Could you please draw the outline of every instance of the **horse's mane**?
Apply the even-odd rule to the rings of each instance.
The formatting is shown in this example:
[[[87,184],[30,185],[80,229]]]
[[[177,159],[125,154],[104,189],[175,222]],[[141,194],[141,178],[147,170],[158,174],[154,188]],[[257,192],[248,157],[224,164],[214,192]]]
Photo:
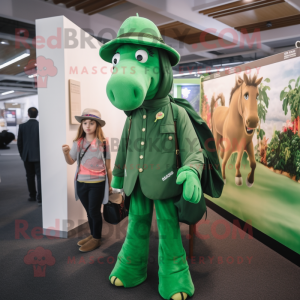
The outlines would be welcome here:
[[[230,95],[230,99],[229,103],[230,103],[233,95],[236,90],[241,87],[241,84],[239,84],[239,81],[243,83],[245,81],[239,76],[236,77],[235,85],[232,89]],[[257,87],[258,84],[256,84],[257,76],[257,74],[254,74],[252,77],[251,74],[248,77],[247,87],[248,86],[252,86]]]
[[[235,91],[240,88],[241,84],[238,83],[238,79],[239,80],[243,81],[241,77],[239,76],[237,77],[236,78],[235,85],[232,89],[230,94],[230,98],[229,103],[230,105],[232,97]]]

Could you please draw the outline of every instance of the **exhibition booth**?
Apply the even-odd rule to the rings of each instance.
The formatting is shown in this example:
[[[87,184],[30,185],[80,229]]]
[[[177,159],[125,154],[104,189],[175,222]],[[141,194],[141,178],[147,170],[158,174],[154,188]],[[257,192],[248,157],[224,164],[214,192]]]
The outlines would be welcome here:
[[[212,131],[212,120],[214,112],[220,106],[229,107],[231,91],[236,85],[237,76],[264,78],[258,85],[259,95],[253,114],[258,115],[258,122],[244,132],[255,130],[251,144],[253,157],[248,158],[247,152],[240,156],[241,162],[236,163],[237,153],[230,154],[224,167],[227,175],[223,195],[219,199],[206,196],[208,200],[245,223],[250,219],[253,227],[293,251],[299,254],[299,223],[297,218],[300,175],[299,170],[299,116],[297,110],[299,90],[299,49],[295,49],[259,60],[198,78],[175,78],[170,94],[175,98],[184,98],[190,103]],[[78,126],[73,116],[79,114],[83,108],[92,107],[98,108],[108,121],[104,129],[106,135],[110,140],[112,148],[112,165],[114,165],[118,143],[126,116],[122,111],[115,108],[107,98],[106,85],[111,75],[111,65],[100,58],[96,50],[102,44],[91,36],[88,48],[63,44],[59,47],[55,38],[59,28],[63,37],[73,31],[75,36],[81,37],[89,35],[63,16],[45,19],[37,20],[37,36],[43,36],[45,41],[52,40],[37,50],[37,59],[42,58],[53,70],[48,74],[41,74],[38,79],[38,106],[40,110],[42,185],[44,201],[43,208],[43,226],[45,235],[54,235],[66,238],[83,226],[88,225],[83,207],[74,201],[74,189],[73,178],[76,166],[65,166],[61,152],[61,145],[65,143],[71,145]],[[250,164],[256,162],[255,174],[249,184]],[[240,176],[233,173],[239,174],[237,165],[240,165]],[[296,95],[289,99],[294,90]],[[234,143],[234,135],[229,143]],[[220,157],[220,169],[223,162]],[[216,141],[218,148],[220,141]]]
[[[300,129],[300,41],[300,7],[296,0],[280,1],[223,1],[137,0],[79,1],[5,0],[0,18],[0,221],[3,256],[0,260],[5,271],[3,298],[7,299],[40,297],[64,299],[94,297],[106,299],[155,299],[176,300],[203,299],[298,299],[300,295]]]

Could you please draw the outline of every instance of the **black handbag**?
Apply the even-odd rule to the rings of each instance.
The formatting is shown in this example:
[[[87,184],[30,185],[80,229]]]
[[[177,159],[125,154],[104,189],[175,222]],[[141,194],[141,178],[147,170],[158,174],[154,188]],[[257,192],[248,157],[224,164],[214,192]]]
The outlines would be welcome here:
[[[125,207],[125,202],[122,196],[122,202],[119,204],[108,201],[108,203],[104,205],[103,212],[103,216],[105,221],[108,223],[115,225],[119,223],[121,221],[128,216],[128,211]],[[106,143],[104,140],[103,143],[104,157],[106,160]]]
[[[119,204],[113,203],[109,201],[108,203],[104,205],[103,216],[104,216],[104,220],[108,223],[116,225],[117,224],[121,221],[128,216],[128,210],[126,210],[124,202],[124,200],[123,199],[121,204]]]

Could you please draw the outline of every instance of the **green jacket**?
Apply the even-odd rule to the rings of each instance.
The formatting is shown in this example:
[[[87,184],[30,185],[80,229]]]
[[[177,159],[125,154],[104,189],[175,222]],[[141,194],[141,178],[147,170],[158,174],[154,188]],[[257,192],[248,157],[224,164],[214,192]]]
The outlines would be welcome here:
[[[165,51],[159,49],[160,69],[161,75],[160,86],[154,98],[150,100],[145,100],[140,107],[132,111],[125,111],[128,117],[124,126],[115,164],[113,171],[113,175],[119,177],[124,177],[123,189],[127,196],[131,194],[138,178],[140,180],[141,188],[144,195],[150,199],[157,199],[161,200],[182,194],[182,185],[176,185],[177,170],[176,161],[175,130],[169,95],[173,82],[173,73],[169,60]],[[200,180],[203,168],[204,160],[201,148],[196,133],[188,115],[184,108],[178,107],[177,134],[181,160],[181,166],[189,166],[197,170]],[[126,153],[126,143],[128,135],[129,123],[130,118],[132,119],[128,146],[128,150]],[[155,122],[157,112],[164,112],[164,117]]]
[[[176,161],[175,129],[169,96],[161,99],[145,101],[142,106],[131,112],[125,123],[113,172],[113,176],[124,177],[124,192],[129,196],[133,191],[137,178],[139,178],[142,191],[147,198],[160,200],[170,198],[182,194],[182,185],[176,185],[177,170]],[[202,173],[204,161],[201,147],[195,131],[187,113],[184,108],[179,107],[177,125],[177,134],[181,160],[181,166],[189,166],[197,170],[200,178]],[[126,143],[128,136],[129,123],[130,117],[132,120],[127,153],[126,150]],[[157,112],[164,112],[164,117],[155,121]]]

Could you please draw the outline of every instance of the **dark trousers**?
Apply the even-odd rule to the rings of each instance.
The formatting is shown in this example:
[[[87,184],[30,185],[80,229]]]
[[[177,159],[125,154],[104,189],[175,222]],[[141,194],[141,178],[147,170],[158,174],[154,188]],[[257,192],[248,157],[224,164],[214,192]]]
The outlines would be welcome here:
[[[41,202],[41,177],[40,166],[40,162],[32,162],[24,161],[24,164],[26,172],[27,182],[29,193],[30,198],[33,198],[38,200],[38,202]],[[37,190],[36,192],[35,175],[37,178]]]
[[[79,198],[87,213],[89,225],[91,231],[91,235],[96,239],[100,239],[102,232],[102,222],[101,207],[103,200],[105,188],[105,181],[97,183],[85,183],[77,181],[77,193]]]

